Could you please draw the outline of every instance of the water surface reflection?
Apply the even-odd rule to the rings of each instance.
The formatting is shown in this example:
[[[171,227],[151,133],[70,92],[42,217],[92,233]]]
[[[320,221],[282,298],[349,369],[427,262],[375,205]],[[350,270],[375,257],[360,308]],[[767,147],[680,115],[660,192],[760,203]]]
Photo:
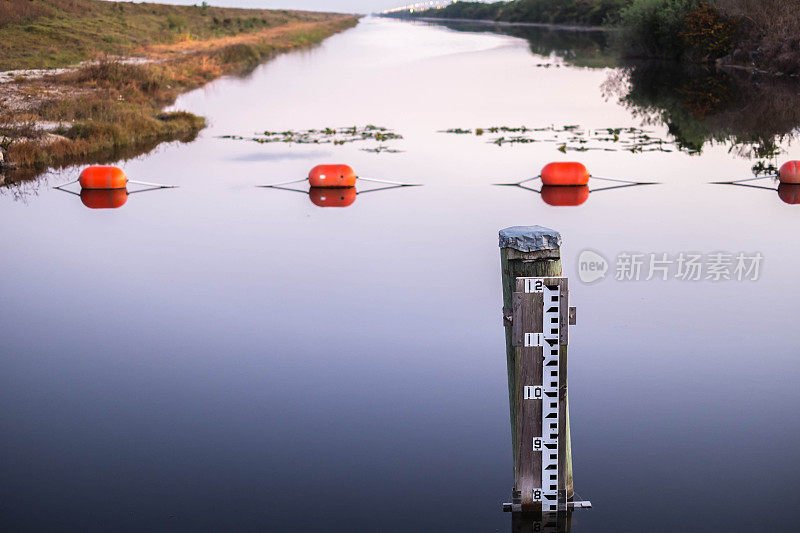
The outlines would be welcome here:
[[[189,144],[174,143],[120,164],[130,176],[167,179],[181,189],[131,197],[122,209],[97,211],[48,186],[71,180],[81,168],[49,172],[23,201],[0,192],[0,254],[3,258],[0,316],[0,529],[14,531],[90,530],[449,531],[509,531],[512,519],[500,510],[512,482],[507,383],[499,324],[497,229],[517,224],[543,224],[564,235],[564,274],[574,279],[579,251],[590,248],[611,257],[621,251],[760,251],[766,260],[762,278],[751,283],[657,281],[570,283],[581,313],[571,341],[570,420],[579,490],[595,507],[570,519],[573,532],[797,531],[791,509],[800,503],[799,362],[797,208],[776,200],[773,192],[709,185],[708,181],[747,176],[751,162],[729,154],[727,144],[707,144],[701,153],[600,151],[561,154],[554,143],[497,145],[436,133],[454,125],[580,124],[587,128],[639,127],[640,119],[599,90],[612,71],[576,67],[540,68],[549,59],[532,54],[527,41],[501,34],[458,32],[435,26],[369,19],[315,48],[278,57],[244,78],[225,78],[181,97],[175,107],[208,117],[209,128]],[[344,209],[320,209],[304,194],[256,189],[254,185],[298,177],[323,161],[348,161],[364,175],[422,183],[426,186],[366,195]],[[594,194],[577,209],[554,207],[514,188],[491,185],[537,174],[544,162],[578,158],[600,176],[632,177],[662,184]],[[349,124],[381,124],[403,133],[395,154],[364,153],[358,146],[262,144],[218,139],[233,132],[281,131]],[[752,495],[785,507],[754,513]],[[658,137],[669,136],[666,126],[655,125]]]
[[[749,159],[768,159],[767,165],[774,164],[774,158],[782,152],[781,145],[795,139],[800,122],[800,80],[767,76],[739,70],[685,65],[667,62],[631,62],[620,59],[612,46],[607,32],[448,21],[438,24],[457,31],[502,33],[526,39],[532,52],[570,66],[594,68],[613,68],[603,86],[605,97],[618,101],[645,125],[664,125],[681,150],[694,154],[701,153],[705,146],[715,143],[729,145],[737,156]],[[551,67],[552,62],[536,66]]]
[[[753,75],[743,72],[660,63],[645,63],[627,66],[611,74],[603,87],[607,97],[616,99],[646,124],[665,125],[682,150],[692,153],[701,153],[706,146],[721,143],[731,146],[731,152],[746,159],[773,159],[783,151],[781,146],[796,139],[800,118],[800,82],[796,80]]]
[[[600,30],[567,29],[554,27],[503,24],[487,22],[463,21],[442,21],[434,23],[456,31],[473,32],[487,32],[512,36],[525,39],[528,43],[532,53],[550,60],[539,64],[544,67],[567,65],[571,66],[593,68],[606,68],[616,66],[619,61],[613,49],[609,45],[609,36],[607,32]]]

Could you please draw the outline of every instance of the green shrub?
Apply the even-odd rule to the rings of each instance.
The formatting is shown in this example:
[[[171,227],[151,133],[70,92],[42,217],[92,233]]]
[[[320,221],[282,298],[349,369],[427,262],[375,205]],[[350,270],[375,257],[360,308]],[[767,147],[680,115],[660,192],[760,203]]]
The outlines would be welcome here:
[[[168,28],[172,30],[179,29],[186,27],[187,21],[185,17],[171,13],[166,16],[166,21]]]
[[[701,3],[697,0],[634,0],[630,5],[622,9],[620,16],[620,31],[618,35],[619,43],[625,54],[630,57],[652,57],[678,59],[682,58],[686,50],[685,40],[682,36],[686,19]]]
[[[707,60],[719,58],[729,53],[732,49],[736,40],[738,31],[736,22],[724,16],[714,7],[706,3],[702,3],[686,16],[684,27],[680,35],[684,41],[687,53],[694,60]]]
[[[223,64],[238,63],[252,63],[257,62],[261,59],[261,55],[256,47],[252,45],[244,43],[237,43],[225,47],[220,51],[219,55]]]

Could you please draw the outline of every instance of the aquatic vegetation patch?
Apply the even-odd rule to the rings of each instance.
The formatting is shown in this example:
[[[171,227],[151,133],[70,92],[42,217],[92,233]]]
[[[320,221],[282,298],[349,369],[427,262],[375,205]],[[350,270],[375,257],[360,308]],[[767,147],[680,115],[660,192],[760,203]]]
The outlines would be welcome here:
[[[365,142],[374,141],[381,144],[375,147],[361,150],[377,153],[397,153],[401,151],[390,147],[384,143],[403,139],[401,135],[388,128],[371,125],[360,127],[356,126],[337,128],[324,127],[320,129],[273,131],[267,130],[252,136],[228,135],[219,136],[220,138],[235,140],[246,140],[262,144],[279,143],[304,144],[332,144],[337,146],[359,142]]]
[[[628,151],[632,153],[650,152],[654,151],[669,152],[680,150],[694,153],[691,149],[683,148],[676,142],[659,138],[651,131],[636,127],[587,129],[579,125],[567,125],[559,126],[551,125],[543,127],[511,126],[495,126],[472,129],[455,128],[439,131],[442,133],[488,137],[488,142],[497,146],[538,143],[554,143],[558,151],[565,153],[569,151],[583,152],[592,150],[607,151]]]
[[[402,150],[394,149],[387,146],[380,145],[374,148],[362,148],[361,151],[373,153],[400,153],[404,151]]]
[[[754,176],[772,176],[777,175],[779,170],[777,165],[773,161],[769,161],[759,160],[753,165],[751,169]]]

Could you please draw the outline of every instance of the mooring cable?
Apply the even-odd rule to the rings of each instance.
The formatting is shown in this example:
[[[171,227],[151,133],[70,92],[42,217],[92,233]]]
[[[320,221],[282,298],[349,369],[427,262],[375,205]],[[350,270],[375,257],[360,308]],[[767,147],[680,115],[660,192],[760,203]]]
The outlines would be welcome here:
[[[162,188],[180,188],[176,185],[166,185],[147,182],[134,180],[128,180],[128,183],[130,183],[142,185],[149,186],[155,189]]]
[[[747,182],[768,179],[776,179],[780,176],[776,175],[767,175],[751,178],[747,178],[738,180],[728,181],[720,181],[710,182],[710,184],[739,184]]]
[[[264,188],[277,187],[284,185],[292,184],[307,181],[308,178],[301,178],[301,179],[290,181],[276,183],[272,184],[264,185],[257,185],[256,187]]]
[[[80,180],[78,179],[77,179],[70,182],[58,185],[53,187],[55,189],[59,189],[64,190],[68,192],[72,192],[65,189],[62,188],[75,183],[76,183]]]
[[[360,177],[360,175],[357,179],[369,182],[382,183],[399,186],[420,186],[423,184],[415,184],[383,180],[368,178]]]

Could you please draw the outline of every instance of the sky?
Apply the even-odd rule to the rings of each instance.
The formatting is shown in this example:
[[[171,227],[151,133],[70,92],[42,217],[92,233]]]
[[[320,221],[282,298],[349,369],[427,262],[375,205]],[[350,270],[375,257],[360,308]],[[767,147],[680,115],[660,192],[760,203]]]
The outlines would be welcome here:
[[[208,4],[217,6],[259,8],[286,9],[364,13],[376,12],[412,3],[417,0],[206,0]],[[156,0],[159,3],[193,5],[200,4],[203,0]]]

